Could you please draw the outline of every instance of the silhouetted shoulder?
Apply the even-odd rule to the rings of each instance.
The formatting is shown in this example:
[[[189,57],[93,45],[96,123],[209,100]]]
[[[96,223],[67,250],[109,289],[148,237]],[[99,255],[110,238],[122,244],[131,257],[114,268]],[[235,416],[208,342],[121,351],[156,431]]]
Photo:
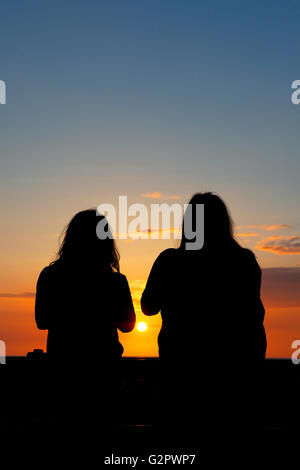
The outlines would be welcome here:
[[[156,259],[155,264],[168,263],[170,259],[171,259],[177,256],[179,252],[179,250],[173,248],[169,248],[160,253]]]
[[[51,279],[53,275],[55,272],[54,265],[51,265],[44,267],[40,274],[38,278],[37,284],[39,285],[45,281],[46,283],[47,281],[47,280]]]
[[[173,261],[176,257],[178,250],[170,248],[160,253],[156,259],[153,265],[147,281],[147,283],[141,299],[141,307],[144,314],[149,315],[155,315],[160,311],[161,307],[163,291],[163,285],[166,284],[162,281],[167,279],[166,275],[166,271],[170,269],[174,265]]]
[[[243,248],[241,246],[240,251],[241,249],[241,255],[245,261],[245,262],[249,263],[249,265],[254,267],[259,271],[261,271],[260,267],[257,261],[255,254],[249,249]]]
[[[153,264],[151,271],[152,278],[153,278],[162,273],[163,268],[172,266],[172,261],[173,261],[178,258],[177,257],[179,252],[179,250],[171,248],[169,248],[160,253]]]
[[[256,262],[256,257],[255,255],[250,249],[241,247],[240,248],[241,251],[246,258],[247,256],[249,260],[255,260]]]
[[[42,268],[44,269],[40,272],[37,283],[37,293],[42,292],[44,293],[45,289],[50,289],[55,285],[56,285],[61,282],[61,279],[63,275],[61,268],[55,263]]]
[[[116,285],[120,286],[120,288],[129,286],[128,285],[128,281],[127,278],[124,274],[117,272],[111,272],[110,274],[110,278],[112,282]]]
[[[112,278],[117,281],[124,282],[126,281],[127,283],[127,279],[125,275],[119,272],[112,272]]]
[[[50,266],[48,266],[44,267],[40,273],[39,278],[47,277],[50,272],[51,274],[52,268],[51,264]]]
[[[52,308],[51,302],[53,298],[53,285],[55,278],[53,275],[53,266],[51,265],[45,267],[41,272],[38,278],[36,288],[35,311],[35,318],[38,329],[48,329],[50,324],[51,306]]]

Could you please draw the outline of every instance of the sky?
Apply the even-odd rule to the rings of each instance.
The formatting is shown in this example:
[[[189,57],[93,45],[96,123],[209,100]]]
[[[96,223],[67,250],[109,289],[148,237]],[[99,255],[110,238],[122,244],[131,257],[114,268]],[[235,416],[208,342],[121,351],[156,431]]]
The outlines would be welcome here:
[[[117,204],[119,195],[127,195],[129,203],[173,202],[186,203],[193,192],[210,190],[218,193],[229,205],[239,242],[254,251],[263,270],[262,294],[266,309],[265,323],[268,339],[268,357],[291,357],[291,341],[300,338],[300,311],[299,284],[300,277],[299,156],[300,107],[291,103],[291,83],[300,78],[299,61],[300,38],[299,21],[300,6],[298,1],[227,1],[164,0],[56,1],[48,2],[11,0],[0,2],[0,80],[6,81],[7,103],[0,106],[0,199],[1,215],[0,244],[0,338],[6,341],[8,354],[23,354],[36,347],[45,347],[46,334],[36,330],[34,323],[34,292],[39,271],[53,259],[58,246],[58,238],[67,222],[77,211],[105,203]],[[177,246],[174,240],[118,241],[121,254],[121,269],[130,282],[139,320],[146,320],[150,326],[145,333],[120,334],[127,355],[156,356],[160,317],[145,319],[139,309],[139,299],[152,264],[162,249]]]

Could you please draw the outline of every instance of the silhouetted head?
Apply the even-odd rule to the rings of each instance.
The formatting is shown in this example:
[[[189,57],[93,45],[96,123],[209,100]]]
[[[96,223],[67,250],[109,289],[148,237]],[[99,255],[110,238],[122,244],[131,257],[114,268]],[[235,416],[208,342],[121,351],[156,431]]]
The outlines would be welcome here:
[[[97,213],[96,209],[89,209],[78,213],[75,215],[65,229],[63,237],[56,259],[53,263],[61,263],[72,266],[80,265],[89,265],[102,270],[114,270],[119,271],[119,254],[115,244],[115,240],[112,238],[98,239],[96,232],[97,224],[103,219],[106,223],[104,224],[106,232],[110,231],[108,223],[105,217]]]
[[[188,203],[191,210],[192,229],[196,230],[196,207],[199,203],[204,205],[204,249],[215,249],[220,248],[231,242],[236,243],[233,237],[233,223],[229,211],[221,198],[217,195],[210,192],[204,193],[196,193]],[[187,223],[187,211],[184,217],[182,234],[182,238],[180,246],[181,249],[185,249],[185,245],[187,241],[184,231],[185,223]]]

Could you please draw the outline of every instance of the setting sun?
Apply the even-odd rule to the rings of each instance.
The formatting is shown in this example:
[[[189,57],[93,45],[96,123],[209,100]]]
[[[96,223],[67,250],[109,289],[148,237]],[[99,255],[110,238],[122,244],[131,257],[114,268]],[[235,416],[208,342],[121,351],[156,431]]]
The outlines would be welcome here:
[[[143,332],[144,332],[148,329],[148,325],[144,322],[139,322],[136,327],[138,331]]]

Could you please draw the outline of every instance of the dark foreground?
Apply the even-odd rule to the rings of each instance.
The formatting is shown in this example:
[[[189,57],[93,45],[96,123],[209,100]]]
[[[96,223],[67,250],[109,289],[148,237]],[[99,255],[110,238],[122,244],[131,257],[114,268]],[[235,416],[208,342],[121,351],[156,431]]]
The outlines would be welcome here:
[[[66,363],[57,376],[46,360],[30,360],[23,358],[8,358],[7,365],[0,365],[1,407],[0,426],[1,442],[16,449],[23,449],[22,458],[36,456],[41,452],[44,457],[54,458],[58,451],[69,463],[82,459],[87,463],[91,457],[97,468],[102,463],[126,464],[133,467],[134,462],[121,457],[138,456],[139,460],[135,466],[171,463],[178,454],[176,464],[201,464],[204,454],[208,454],[211,460],[218,459],[222,462],[228,459],[233,463],[241,451],[245,459],[260,460],[264,452],[266,462],[282,459],[286,463],[298,444],[299,408],[298,404],[300,367],[287,360],[266,360],[262,388],[263,406],[262,427],[247,434],[243,428],[228,436],[226,430],[231,424],[215,421],[212,426],[213,431],[207,440],[207,429],[196,414],[194,422],[192,416],[187,426],[179,424],[176,430],[176,423],[160,425],[158,418],[160,403],[158,389],[159,363],[157,359],[123,359],[113,389],[107,389],[103,375],[93,383],[87,382],[82,366],[73,367],[71,383],[68,378],[69,365]],[[11,459],[21,457],[18,452],[12,452]],[[149,456],[162,456],[149,462]],[[196,455],[190,458],[183,456]]]

